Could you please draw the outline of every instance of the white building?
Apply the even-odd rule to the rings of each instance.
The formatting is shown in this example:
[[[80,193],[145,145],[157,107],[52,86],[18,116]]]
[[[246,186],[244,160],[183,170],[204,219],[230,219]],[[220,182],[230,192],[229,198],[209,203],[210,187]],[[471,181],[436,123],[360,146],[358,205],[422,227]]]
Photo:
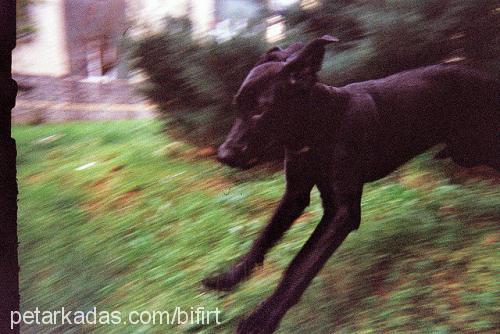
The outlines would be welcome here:
[[[168,16],[175,17],[187,17],[191,20],[194,36],[202,38],[208,35],[213,35],[223,40],[231,37],[247,24],[248,20],[264,11],[272,13],[300,0],[42,0],[36,2],[29,8],[35,27],[35,33],[28,39],[19,40],[16,48],[13,53],[13,72],[19,74],[61,76],[100,76],[110,71],[120,60],[120,36],[125,33],[130,34],[146,34],[158,31],[164,28],[164,18]],[[284,36],[284,23],[279,16],[272,16],[268,22],[267,40],[275,42]],[[305,7],[317,4],[319,0],[301,0],[301,4]]]
[[[167,16],[177,17],[186,16],[192,20],[195,34],[205,36],[215,26],[215,0],[195,1],[191,0],[38,0],[29,8],[35,31],[30,37],[19,40],[13,54],[13,72],[18,74],[58,76],[101,76],[115,66],[120,58],[119,42],[121,34],[133,32],[153,32],[162,29],[163,18]]]

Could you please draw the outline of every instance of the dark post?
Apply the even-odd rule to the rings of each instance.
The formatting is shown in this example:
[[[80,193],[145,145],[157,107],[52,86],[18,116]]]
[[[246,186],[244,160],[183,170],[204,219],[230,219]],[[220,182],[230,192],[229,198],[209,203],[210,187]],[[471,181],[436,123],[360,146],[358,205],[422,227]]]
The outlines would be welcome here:
[[[17,232],[17,192],[16,169],[16,147],[15,142],[11,137],[11,111],[14,106],[17,92],[17,86],[11,75],[12,51],[15,46],[16,38],[16,0],[0,0],[0,18],[1,22],[0,35],[0,333],[19,333],[19,325],[15,325],[12,330],[10,325],[11,311],[19,311],[19,270],[17,249],[18,245]]]

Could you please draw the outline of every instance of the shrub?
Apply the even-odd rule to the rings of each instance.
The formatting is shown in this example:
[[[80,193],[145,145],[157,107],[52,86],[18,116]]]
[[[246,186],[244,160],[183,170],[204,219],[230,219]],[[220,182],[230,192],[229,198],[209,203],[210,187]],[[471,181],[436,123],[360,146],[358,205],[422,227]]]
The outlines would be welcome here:
[[[376,78],[412,68],[441,62],[451,58],[463,58],[465,62],[495,74],[500,72],[500,36],[498,29],[500,18],[498,11],[498,1],[492,0],[479,1],[469,0],[431,0],[419,1],[409,0],[364,2],[352,0],[332,1],[324,1],[322,6],[313,11],[305,11],[295,8],[287,13],[290,28],[304,31],[313,36],[329,33],[340,37],[341,43],[333,50],[333,57],[327,57],[322,73],[324,82],[338,85],[356,81]]]
[[[143,69],[149,78],[141,90],[152,100],[159,105],[161,113],[169,128],[174,128],[189,140],[202,145],[216,145],[221,142],[232,121],[231,100],[241,83],[267,47],[261,35],[239,35],[230,40],[219,43],[212,41],[201,43],[192,39],[189,26],[185,25],[172,29],[170,23],[165,31],[138,42],[133,53],[133,66]]]
[[[35,33],[35,28],[34,24],[33,19],[30,15],[29,10],[29,6],[33,4],[34,0],[17,0],[16,3],[16,27],[17,33],[16,31],[17,38],[25,37]]]

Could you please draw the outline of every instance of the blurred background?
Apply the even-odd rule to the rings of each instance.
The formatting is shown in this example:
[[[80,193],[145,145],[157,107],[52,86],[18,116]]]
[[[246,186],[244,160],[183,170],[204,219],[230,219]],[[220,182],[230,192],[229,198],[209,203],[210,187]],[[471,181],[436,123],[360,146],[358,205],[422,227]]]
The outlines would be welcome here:
[[[238,321],[272,292],[281,274],[322,215],[317,191],[313,192],[313,203],[249,281],[228,296],[204,291],[199,282],[204,276],[227,267],[245,252],[270,215],[285,186],[277,161],[242,173],[218,164],[213,156],[234,118],[229,102],[250,69],[267,49],[309,39],[329,33],[342,41],[327,50],[320,80],[334,86],[383,76],[403,70],[436,63],[460,62],[500,77],[500,1],[494,0],[125,0],[17,0],[17,45],[13,55],[13,72],[20,89],[13,114],[14,136],[18,143],[19,213],[22,309],[83,310],[169,310],[199,306],[222,309],[222,325],[189,326],[27,326],[21,330],[27,333],[233,333]],[[300,301],[285,317],[279,333],[496,333],[500,327],[498,278],[500,274],[499,234],[500,204],[499,174],[483,166],[465,170],[448,161],[433,161],[433,150],[413,160],[389,176],[365,187],[362,225],[334,255]]]

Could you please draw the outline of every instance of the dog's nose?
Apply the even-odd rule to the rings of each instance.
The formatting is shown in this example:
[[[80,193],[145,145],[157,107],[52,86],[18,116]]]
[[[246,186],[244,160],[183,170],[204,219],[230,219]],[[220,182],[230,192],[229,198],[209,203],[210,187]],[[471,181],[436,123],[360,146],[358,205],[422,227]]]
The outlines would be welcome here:
[[[220,162],[224,163],[228,160],[229,156],[229,154],[225,151],[219,149],[217,155],[217,160]]]
[[[218,161],[232,167],[240,168],[244,166],[247,160],[245,156],[247,150],[247,146],[239,146],[235,145],[229,146],[224,144],[219,147],[217,157]]]
[[[236,155],[232,150],[228,149],[223,145],[219,147],[217,155],[217,158],[219,162],[232,166],[235,162],[235,157]]]

